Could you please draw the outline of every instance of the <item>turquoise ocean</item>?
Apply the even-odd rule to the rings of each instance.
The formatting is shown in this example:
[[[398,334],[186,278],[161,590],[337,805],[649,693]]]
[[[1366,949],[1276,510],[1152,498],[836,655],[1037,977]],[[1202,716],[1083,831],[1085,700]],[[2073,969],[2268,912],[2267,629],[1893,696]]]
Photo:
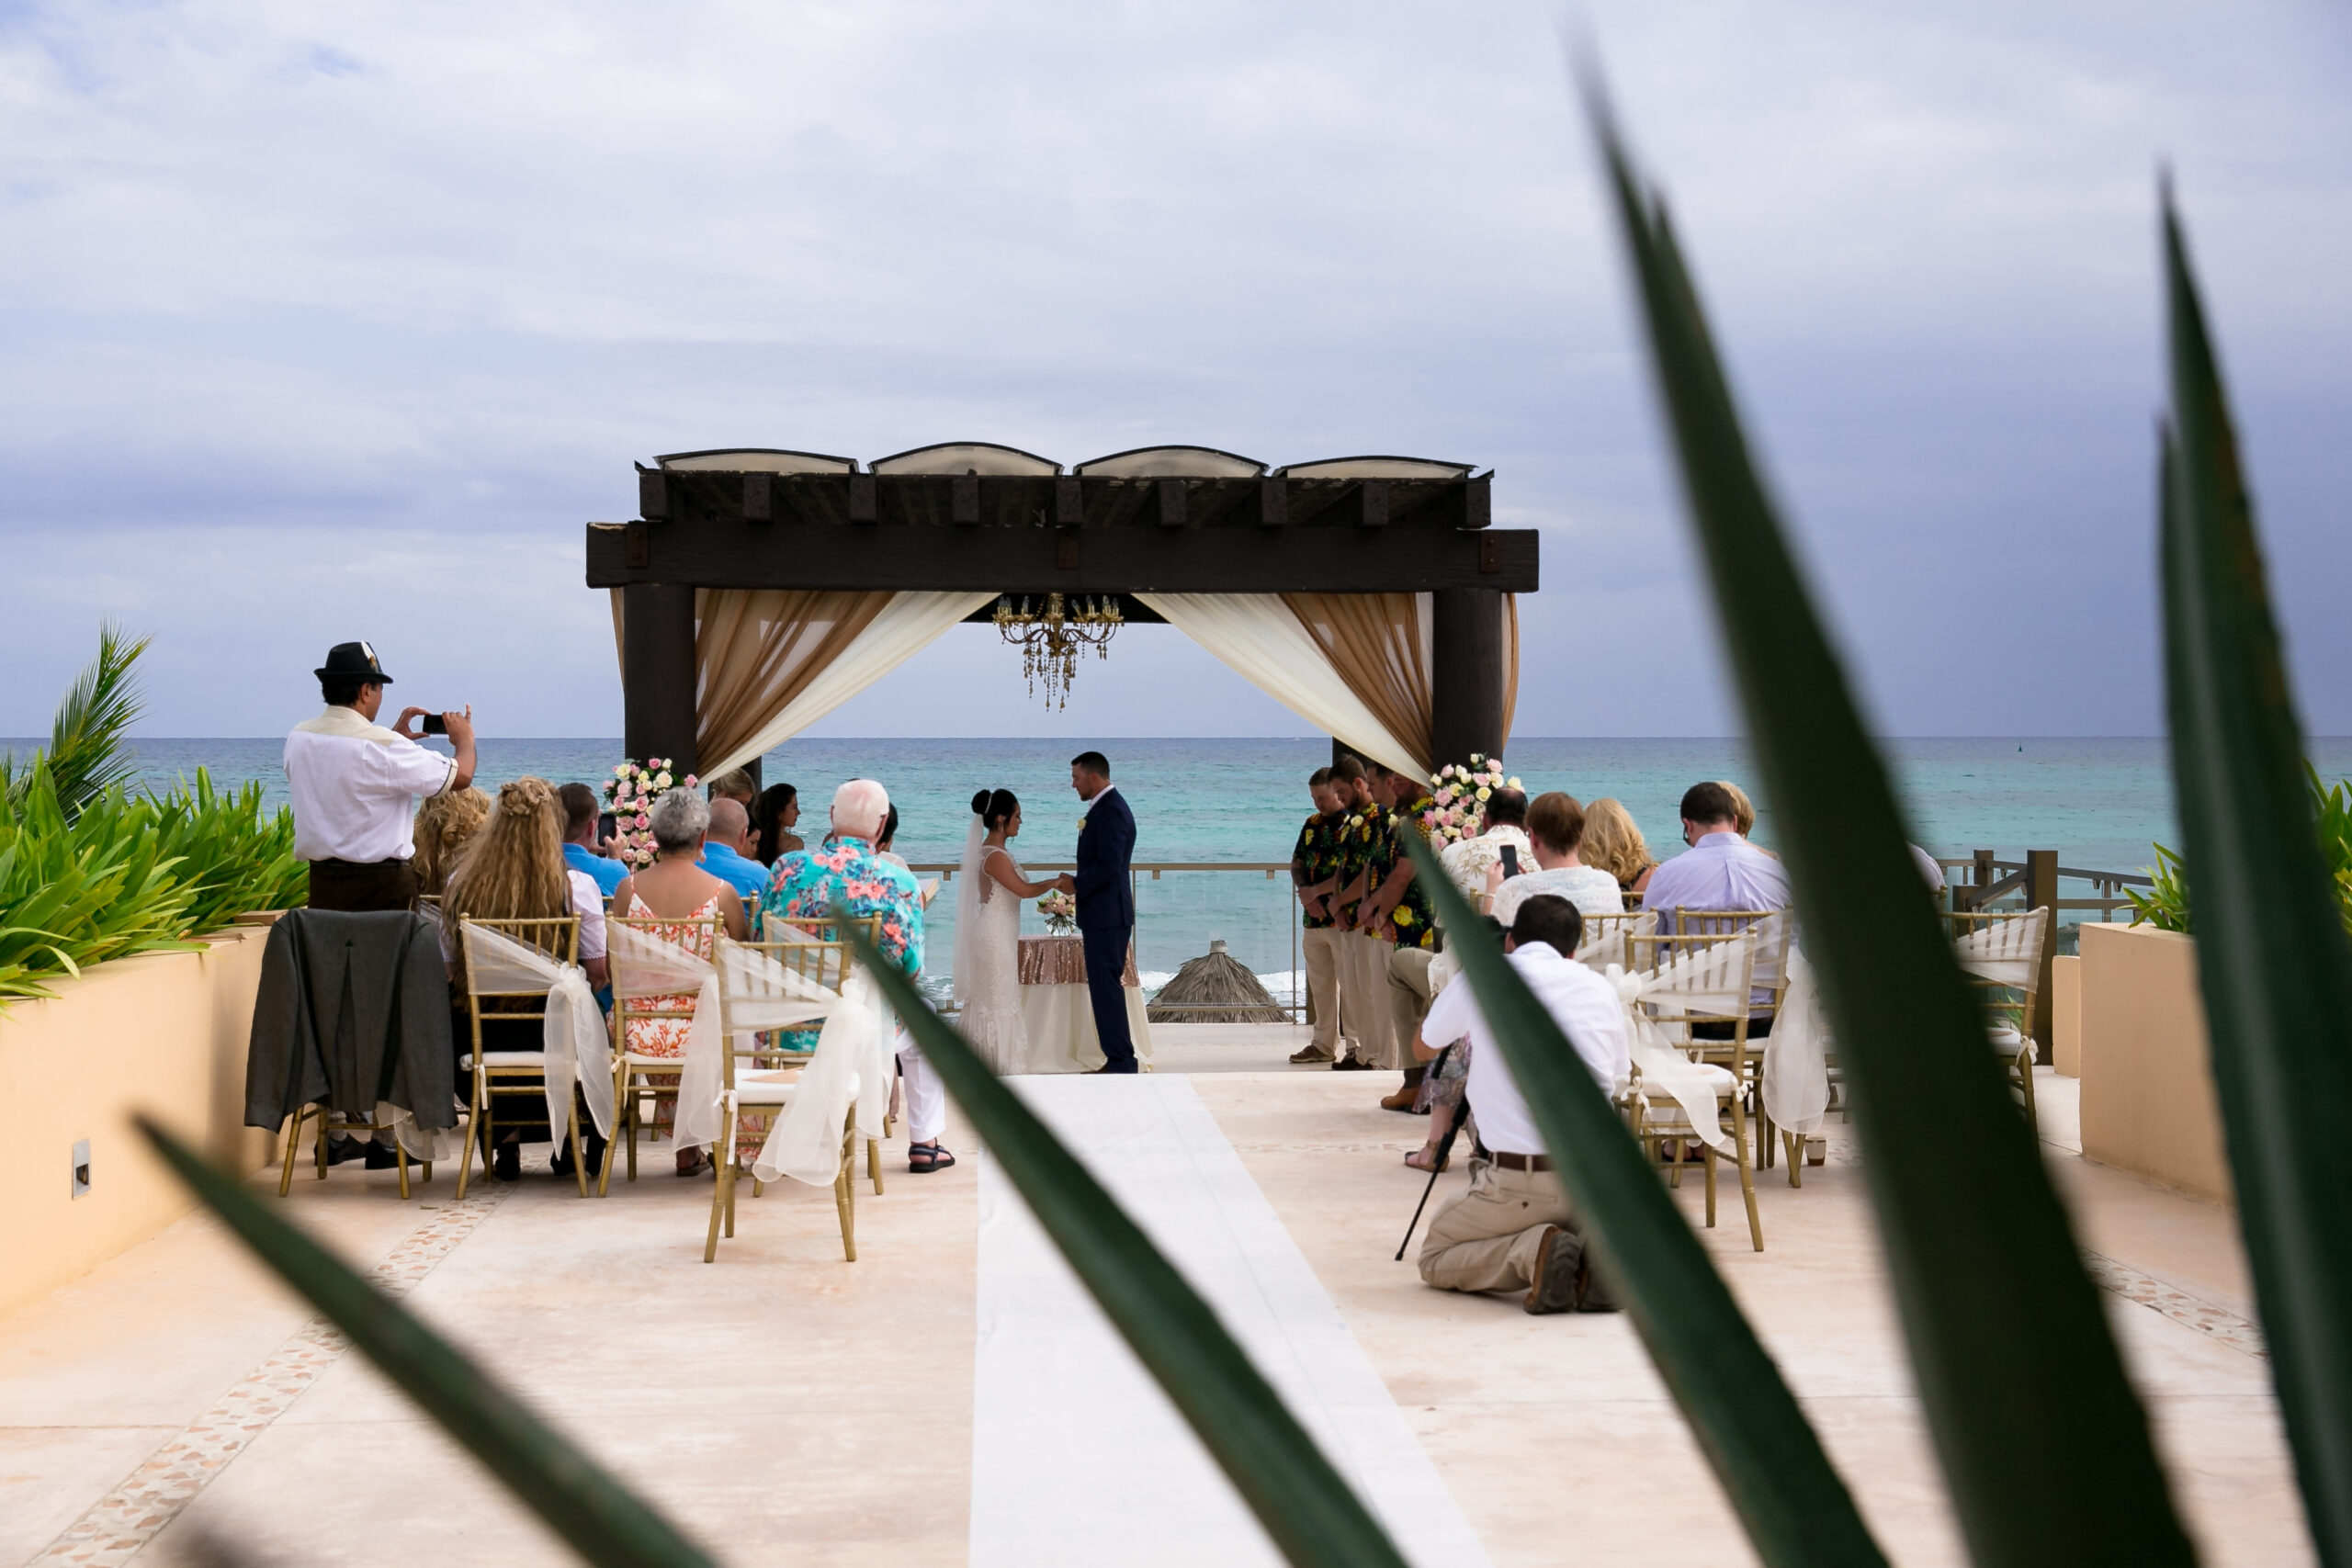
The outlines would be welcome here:
[[[1942,857],[1963,857],[1982,847],[2012,858],[2028,849],[2055,849],[2064,866],[2129,873],[2148,865],[2154,842],[2177,843],[2165,742],[2156,738],[1973,738],[1883,740],[1917,841]],[[971,795],[981,787],[1008,787],[1021,798],[1027,824],[1013,851],[1030,864],[1069,860],[1081,809],[1068,783],[1069,739],[798,739],[763,759],[764,781],[795,783],[804,796],[803,836],[818,837],[833,786],[861,774],[883,781],[902,814],[899,851],[912,863],[953,863],[960,854]],[[1328,739],[1126,739],[1100,742],[1138,820],[1138,863],[1283,862],[1309,807],[1305,778],[1330,757]],[[1747,745],[1736,739],[1518,739],[1505,763],[1531,790],[1563,789],[1583,800],[1611,795],[1626,804],[1661,859],[1679,851],[1678,800],[1690,783],[1718,778],[1741,782],[1758,800],[1757,841],[1775,842],[1773,807],[1758,791]],[[1137,944],[1140,968],[1162,976],[1222,937],[1234,953],[1281,989],[1292,969],[1295,907],[1285,880],[1251,873],[1169,873],[1141,881]],[[146,782],[161,788],[203,766],[221,784],[259,779],[273,803],[285,800],[279,739],[140,739],[136,751]],[[618,739],[488,739],[481,740],[481,783],[489,787],[524,774],[597,784],[622,756]],[[2352,738],[2313,740],[2312,759],[2328,779],[2352,774]],[[934,905],[927,942],[936,977],[951,953],[952,897]],[[0,741],[22,756],[38,741]]]

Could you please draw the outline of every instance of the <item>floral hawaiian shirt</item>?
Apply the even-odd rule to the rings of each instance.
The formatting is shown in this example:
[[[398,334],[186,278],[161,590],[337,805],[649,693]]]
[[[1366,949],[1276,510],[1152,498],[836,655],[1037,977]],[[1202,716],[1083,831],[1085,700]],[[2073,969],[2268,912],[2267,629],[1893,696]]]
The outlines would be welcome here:
[[[1435,949],[1442,946],[1427,889],[1418,874],[1406,888],[1382,935],[1402,948]],[[1434,800],[1425,793],[1419,799],[1389,814],[1389,830],[1378,875],[1382,878],[1406,856],[1401,836],[1408,832],[1426,838],[1421,814],[1433,807]]]
[[[763,933],[774,921],[817,922],[831,919],[836,901],[854,916],[879,915],[876,939],[882,952],[910,976],[922,971],[923,957],[922,907],[918,884],[911,872],[879,857],[865,840],[843,836],[777,858],[762,906]],[[779,1049],[813,1050],[817,1030],[793,1031],[780,1037]]]
[[[1374,868],[1367,887],[1378,886],[1380,873],[1377,863],[1388,840],[1386,811],[1377,806],[1350,808],[1340,818],[1334,834],[1333,870],[1343,889],[1368,867]],[[1335,905],[1337,912],[1342,919],[1352,919],[1358,907],[1354,901]]]
[[[1294,874],[1299,887],[1312,886],[1336,875],[1341,869],[1340,836],[1348,820],[1348,812],[1311,815],[1304,824],[1293,858]],[[1302,919],[1306,930],[1329,929],[1336,923],[1333,916],[1305,913]]]

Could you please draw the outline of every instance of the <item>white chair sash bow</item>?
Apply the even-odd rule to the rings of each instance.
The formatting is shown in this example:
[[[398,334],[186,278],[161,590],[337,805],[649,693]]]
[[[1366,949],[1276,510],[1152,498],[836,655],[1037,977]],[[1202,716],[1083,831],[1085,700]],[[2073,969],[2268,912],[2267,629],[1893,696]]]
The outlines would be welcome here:
[[[1722,1075],[1709,1072],[1686,1055],[1690,1040],[1686,1025],[1662,1022],[1650,1010],[1659,1004],[1677,1013],[1706,1013],[1736,1018],[1748,1008],[1748,976],[1758,935],[1749,931],[1707,946],[1685,949],[1652,971],[1629,971],[1620,964],[1610,964],[1603,974],[1616,988],[1628,1017],[1630,1056],[1646,1082],[1670,1094],[1690,1121],[1693,1134],[1723,1154],[1735,1155],[1728,1134],[1722,1130],[1718,1089]]]
[[[582,967],[560,963],[536,948],[474,923],[462,926],[471,985],[480,992],[544,993],[543,1074],[549,1124],[559,1134],[570,1122],[574,1085],[580,1089],[600,1136],[610,1133],[614,1109],[610,1040],[599,1007]]]
[[[891,1078],[890,1043],[879,994],[870,976],[861,969],[852,971],[827,1015],[814,1052],[753,1164],[753,1175],[764,1182],[786,1177],[814,1186],[831,1186],[842,1169],[844,1134],[854,1113],[858,1134],[878,1139],[887,1110]]]
[[[1790,1134],[1811,1134],[1819,1132],[1826,1122],[1830,1096],[1826,1057],[1829,1032],[1821,1007],[1817,977],[1800,949],[1792,946],[1787,955],[1788,985],[1771,1033],[1764,1043],[1761,1088],[1766,1110],[1772,1122]]]

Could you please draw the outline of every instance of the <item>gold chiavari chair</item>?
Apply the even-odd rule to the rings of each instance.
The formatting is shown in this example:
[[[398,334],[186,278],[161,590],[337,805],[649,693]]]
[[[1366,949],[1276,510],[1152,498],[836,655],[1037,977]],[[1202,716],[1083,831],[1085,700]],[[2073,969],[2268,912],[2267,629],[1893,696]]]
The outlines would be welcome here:
[[[719,984],[722,1114],[718,1143],[712,1150],[717,1179],[706,1244],[706,1263],[715,1261],[718,1239],[735,1235],[735,1197],[741,1165],[738,1147],[739,1120],[747,1114],[771,1118],[781,1113],[792,1098],[799,1070],[806,1067],[815,1053],[778,1050],[756,1030],[737,1025],[738,1010],[745,1004],[777,999],[785,996],[785,984],[772,975],[792,975],[838,991],[853,961],[842,941],[823,939],[735,943],[721,934],[720,949],[748,949],[774,961],[774,965],[719,964]],[[856,1111],[853,1102],[845,1118],[834,1190],[846,1261],[855,1261],[854,1168]],[[761,1195],[762,1184],[753,1177],[753,1196]]]
[[[2017,1094],[2030,1128],[2038,1134],[2033,1073],[2039,1047],[2032,1034],[2042,956],[2049,936],[2052,910],[2038,907],[2020,910],[1947,912],[1945,916],[1962,968],[1985,1008],[1989,1037]]]
[[[608,942],[608,962],[613,998],[611,1029],[614,1041],[615,1118],[613,1144],[618,1145],[626,1131],[628,1180],[638,1177],[638,1137],[647,1105],[663,1104],[675,1105],[682,1060],[631,1052],[628,1026],[630,1021],[656,1020],[684,1023],[694,1019],[692,1008],[683,1011],[647,1007],[648,1000],[676,994],[634,983],[624,951]],[[653,941],[668,942],[673,932],[703,932],[700,952],[714,953],[717,939],[725,933],[724,920],[671,920],[654,917],[608,917],[607,927],[626,927]],[[615,1158],[609,1147],[598,1181],[598,1196],[606,1196]]]
[[[1727,1062],[1740,1076],[1748,1108],[1758,1124],[1758,1165],[1768,1169],[1775,1164],[1777,1138],[1763,1103],[1761,1087],[1764,1032],[1757,1031],[1756,1024],[1776,1021],[1787,986],[1786,960],[1794,928],[1791,911],[1749,908],[1688,908],[1676,907],[1672,926],[1676,934],[1719,938],[1758,929],[1760,942],[1755,960],[1755,989],[1767,995],[1757,1002],[1741,1037],[1746,1045],[1737,1063]]]
[[[829,989],[841,990],[854,962],[843,931],[854,928],[869,943],[878,941],[881,915],[853,917],[847,921],[826,919],[790,922],[793,931],[815,940],[768,944],[781,950],[798,946],[807,950],[794,972]],[[884,1193],[878,1140],[867,1139],[867,1174],[876,1195]],[[807,1061],[806,1053],[777,1052],[774,1057],[780,1066]],[[753,1195],[758,1196],[759,1185],[755,1180]],[[886,1132],[890,1118],[886,1114]]]
[[[1707,1075],[1716,1093],[1719,1118],[1726,1115],[1754,1250],[1765,1250],[1754,1186],[1754,1163],[1748,1134],[1748,1081],[1743,1074],[1748,1053],[1749,1013],[1746,1009],[1703,1010],[1668,990],[1659,991],[1638,1004],[1675,1047],[1683,1050],[1701,1066],[1714,1069]],[[1736,997],[1750,996],[1755,983],[1755,943],[1738,941],[1745,931],[1628,936],[1629,969],[1655,974],[1669,964],[1704,963],[1707,953],[1736,947],[1736,953],[1724,954],[1725,973],[1709,977],[1704,988],[1708,993]],[[1702,1146],[1707,1183],[1706,1224],[1715,1224],[1714,1168],[1718,1155],[1670,1095],[1658,1087],[1640,1088],[1637,1072],[1631,1123],[1636,1134],[1672,1172],[1669,1179],[1679,1186],[1679,1149],[1668,1149],[1667,1144],[1696,1136]],[[1702,1025],[1724,1034],[1726,1038],[1701,1038],[1695,1032]]]
[[[1617,912],[1582,914],[1582,938],[1577,959],[1602,967],[1600,954],[1616,954],[1615,962],[1624,963],[1623,939],[1634,934],[1650,934],[1656,928],[1655,913],[1636,908]]]
[[[544,1104],[544,1051],[487,1051],[484,1041],[484,1022],[545,1021],[547,989],[482,989],[470,950],[469,932],[481,929],[534,949],[559,964],[576,964],[580,923],[577,915],[558,918],[460,919],[459,936],[466,961],[467,997],[471,1048],[465,1064],[471,1071],[472,1088],[467,1141],[461,1158],[457,1197],[464,1197],[477,1144],[486,1162],[494,1157],[496,1144],[495,1101],[502,1098],[533,1098]],[[586,1175],[576,1104],[570,1111],[567,1126],[580,1196],[587,1197]],[[535,999],[540,1004],[536,1011],[512,1005]]]

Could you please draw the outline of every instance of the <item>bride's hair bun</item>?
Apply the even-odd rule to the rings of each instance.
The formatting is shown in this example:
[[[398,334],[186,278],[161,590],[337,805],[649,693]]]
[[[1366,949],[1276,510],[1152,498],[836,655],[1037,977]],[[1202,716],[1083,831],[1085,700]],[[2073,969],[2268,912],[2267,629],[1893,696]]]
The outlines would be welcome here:
[[[972,800],[972,808],[975,815],[982,818],[986,827],[991,831],[1010,819],[1018,807],[1017,798],[1009,790],[1000,789],[992,791],[984,789],[976,793]]]
[[[991,797],[992,792],[985,788],[977,792],[971,799],[970,808],[974,815],[986,816]]]

